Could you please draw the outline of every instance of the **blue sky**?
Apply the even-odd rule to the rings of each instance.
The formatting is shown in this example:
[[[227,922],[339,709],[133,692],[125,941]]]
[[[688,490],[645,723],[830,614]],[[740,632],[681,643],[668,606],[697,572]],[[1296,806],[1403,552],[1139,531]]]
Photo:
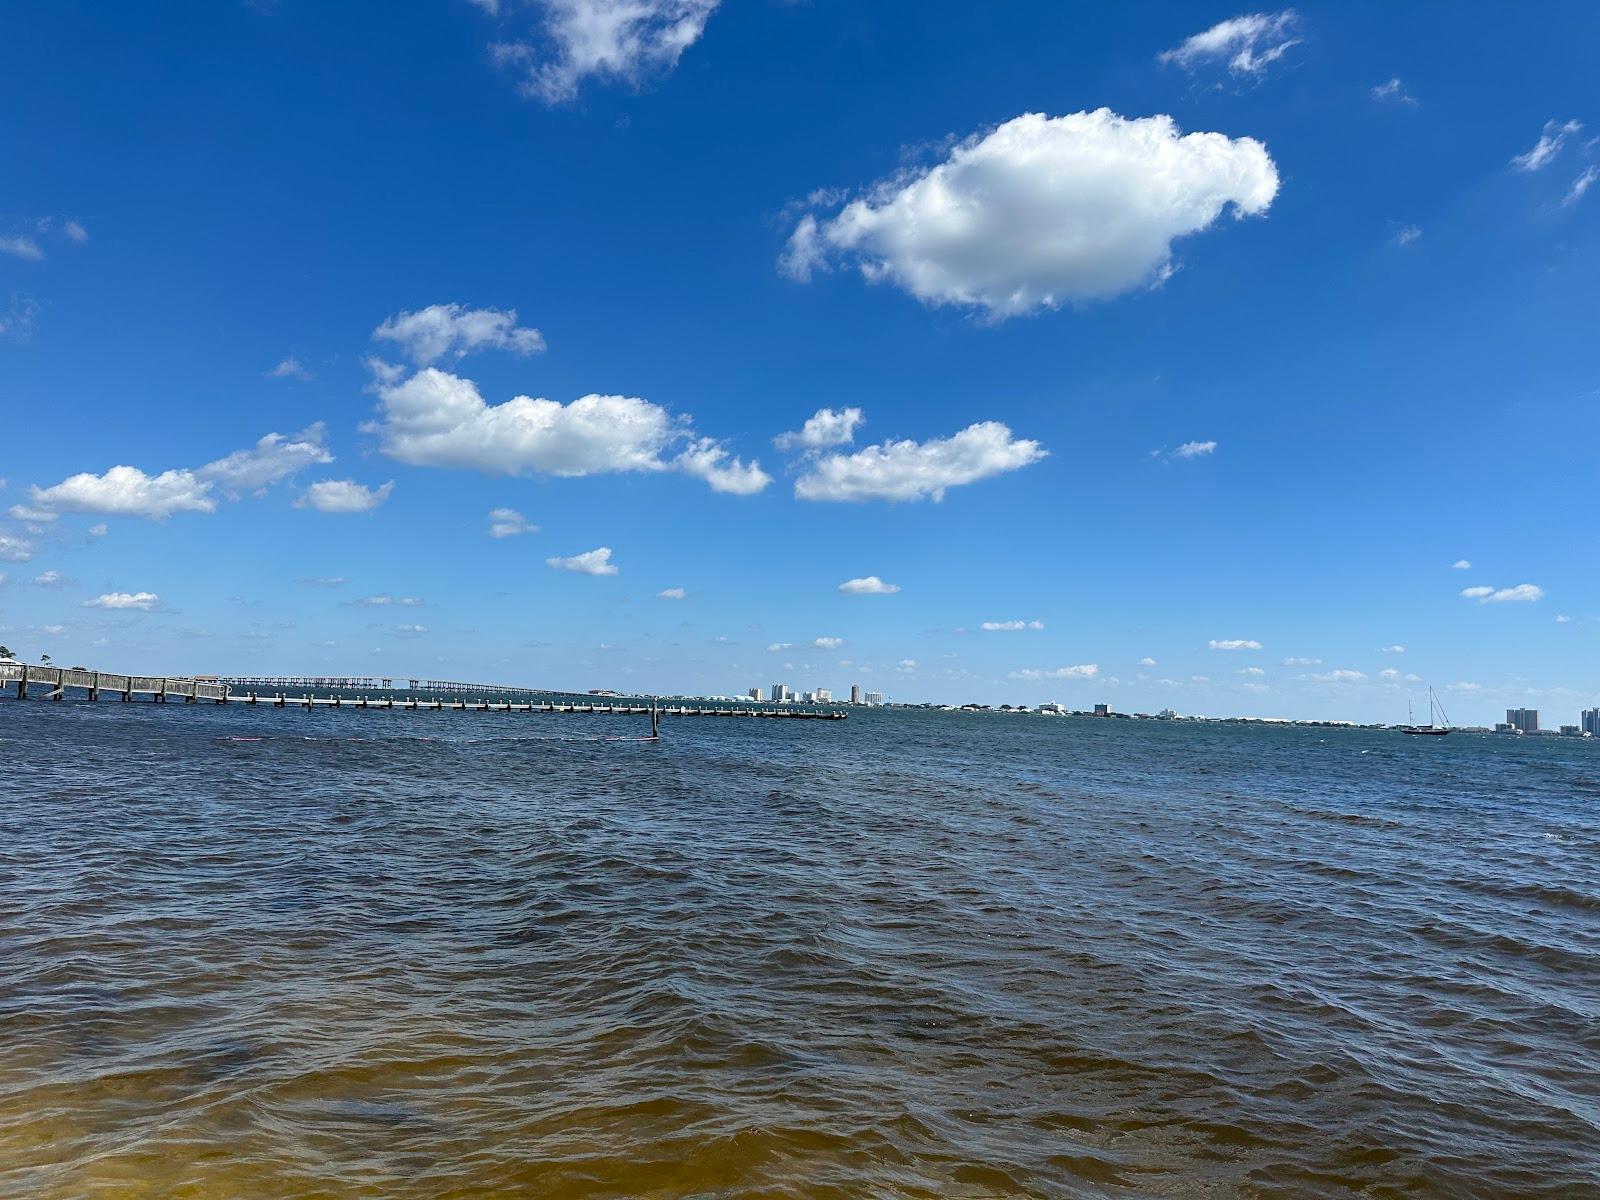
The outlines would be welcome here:
[[[1600,88],[1590,61],[1600,22],[1592,4],[1554,4],[1509,19],[1501,6],[1103,6],[668,0],[318,5],[263,1],[162,6],[44,5],[13,12],[0,56],[0,398],[9,435],[0,449],[0,638],[24,657],[136,670],[418,674],[563,687],[735,693],[754,685],[865,687],[908,700],[1113,703],[1117,708],[1393,720],[1432,682],[1459,723],[1527,703],[1564,722],[1600,698],[1592,487],[1600,393]]]

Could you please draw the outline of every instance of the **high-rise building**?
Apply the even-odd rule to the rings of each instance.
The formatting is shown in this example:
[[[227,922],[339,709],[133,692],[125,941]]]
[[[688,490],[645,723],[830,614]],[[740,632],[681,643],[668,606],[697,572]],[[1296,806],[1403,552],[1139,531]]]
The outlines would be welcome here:
[[[1539,732],[1539,710],[1523,708],[1517,709],[1508,709],[1506,713],[1506,723],[1524,734]]]
[[[851,686],[850,701],[851,705],[860,705],[862,702],[862,690],[860,684],[856,684]]]
[[[753,701],[759,702],[762,698],[761,688],[757,687],[753,687],[748,690],[748,697]]]
[[[1104,717],[1110,715],[1110,706],[1106,703],[1096,703],[1094,706],[1094,715]]]
[[[782,703],[793,699],[793,693],[789,687],[783,683],[776,683],[772,686],[771,693],[771,700],[775,703]]]
[[[883,702],[883,696],[881,692],[870,691],[865,693],[864,700],[865,704],[872,706],[881,705]]]
[[[828,703],[832,702],[833,697],[830,689],[822,688],[816,688],[814,695],[816,703]]]
[[[1581,727],[1584,732],[1596,737],[1600,737],[1600,707],[1583,710],[1581,716]]]

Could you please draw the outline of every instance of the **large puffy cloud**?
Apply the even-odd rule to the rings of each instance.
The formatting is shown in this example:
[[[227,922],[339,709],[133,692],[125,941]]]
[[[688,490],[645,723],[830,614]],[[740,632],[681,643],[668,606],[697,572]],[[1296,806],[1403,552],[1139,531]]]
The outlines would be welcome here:
[[[325,447],[325,426],[320,421],[290,438],[274,432],[264,435],[252,449],[237,451],[196,471],[198,478],[215,482],[232,491],[253,491],[281,481],[308,466],[331,463],[334,459]]]
[[[170,470],[151,476],[136,467],[117,465],[100,475],[80,473],[48,488],[32,487],[30,494],[35,505],[59,512],[79,512],[142,517],[161,521],[177,512],[212,512],[217,504],[209,494],[213,483],[189,470]]]
[[[414,312],[404,311],[385,320],[373,333],[373,338],[395,342],[412,361],[420,366],[431,364],[448,355],[458,357],[485,348],[501,349],[524,355],[542,352],[546,347],[544,337],[538,329],[518,327],[516,310],[468,309],[458,304],[437,304]]]
[[[1047,453],[1036,441],[1015,438],[1005,424],[991,421],[975,424],[948,438],[921,442],[906,440],[869,446],[851,454],[834,454],[815,459],[795,484],[795,495],[803,500],[854,501],[881,499],[892,501],[942,500],[947,489],[1015,470],[1043,459]]]
[[[530,41],[506,41],[493,47],[497,61],[523,71],[522,92],[552,104],[573,98],[584,81],[590,77],[637,85],[651,74],[672,69],[685,49],[697,41],[721,0],[540,0],[545,16],[540,45]],[[474,0],[492,13],[498,10],[497,0]]]
[[[1108,298],[1163,278],[1172,271],[1172,241],[1210,227],[1230,205],[1237,216],[1266,212],[1279,188],[1278,170],[1260,141],[1214,133],[1182,134],[1169,115],[1130,119],[1104,109],[1055,117],[1027,113],[956,146],[941,164],[879,184],[826,221],[807,214],[793,232],[781,265],[799,280],[836,259],[855,261],[868,280],[892,282],[927,304],[955,304],[1003,318],[1073,302]]]
[[[759,491],[771,481],[757,462],[745,463],[713,439],[693,439],[675,458],[668,455],[690,436],[687,421],[675,419],[658,405],[636,397],[591,394],[566,403],[520,396],[496,405],[487,404],[474,382],[435,368],[426,368],[407,378],[378,386],[382,420],[372,427],[385,454],[412,465],[461,468],[511,475],[530,471],[564,477],[623,472],[678,470],[706,481],[715,490],[739,495]]]

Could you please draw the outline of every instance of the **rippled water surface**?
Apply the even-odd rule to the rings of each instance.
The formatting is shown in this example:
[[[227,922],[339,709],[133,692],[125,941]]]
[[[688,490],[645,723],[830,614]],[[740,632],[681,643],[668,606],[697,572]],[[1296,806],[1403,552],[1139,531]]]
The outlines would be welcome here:
[[[102,703],[0,703],[0,1195],[23,1197],[389,1197],[1594,1196],[1600,1182],[1600,747],[1569,742],[874,712],[840,723],[668,720],[663,743],[638,742],[642,717],[270,710]]]

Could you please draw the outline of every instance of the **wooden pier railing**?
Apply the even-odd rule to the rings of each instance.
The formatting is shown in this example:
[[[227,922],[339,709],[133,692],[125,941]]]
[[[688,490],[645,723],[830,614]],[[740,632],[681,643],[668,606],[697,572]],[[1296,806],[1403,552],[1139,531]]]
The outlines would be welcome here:
[[[14,683],[16,699],[64,700],[70,694],[91,702],[106,696],[132,702],[137,697],[160,703],[180,699],[186,703],[205,701],[310,710],[314,708],[543,713],[576,713],[596,715],[650,715],[653,736],[659,733],[659,719],[664,716],[774,719],[845,720],[849,714],[839,709],[820,707],[662,703],[655,697],[578,701],[534,698],[537,690],[498,685],[472,685],[407,679],[415,691],[451,693],[449,697],[394,693],[389,680],[363,677],[281,677],[242,679],[132,675],[0,661],[0,689]],[[317,695],[310,689],[295,697],[281,687],[263,694],[256,685],[269,684],[322,685],[331,692],[358,693]]]

